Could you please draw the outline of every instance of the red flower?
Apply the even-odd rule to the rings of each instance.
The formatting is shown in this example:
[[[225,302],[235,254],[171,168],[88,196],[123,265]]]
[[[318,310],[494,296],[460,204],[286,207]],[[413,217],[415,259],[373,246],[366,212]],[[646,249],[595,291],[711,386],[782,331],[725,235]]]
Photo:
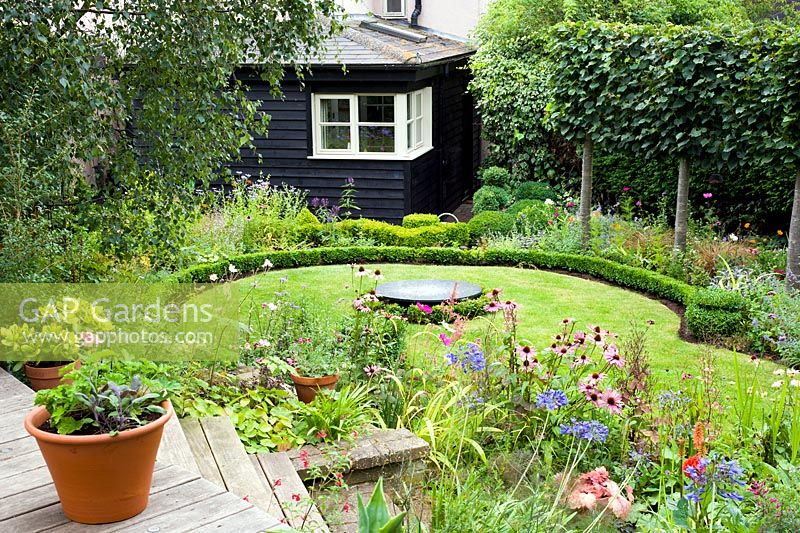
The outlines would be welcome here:
[[[327,433],[324,431],[318,431],[316,434],[317,439],[322,440],[326,438],[327,437]]]
[[[342,512],[348,513],[351,511],[351,507],[349,503],[347,502],[345,502],[342,509],[344,511]]]
[[[683,463],[682,472],[688,477],[690,477],[687,471],[688,467],[692,467],[702,474],[705,470],[705,467],[700,465],[700,461],[701,457],[698,453],[686,459]]]
[[[299,494],[292,494],[291,497],[292,500],[296,502],[298,502],[302,499],[301,498]]]
[[[282,484],[282,482],[280,478],[278,479],[276,479],[274,483],[274,487],[280,487]]]

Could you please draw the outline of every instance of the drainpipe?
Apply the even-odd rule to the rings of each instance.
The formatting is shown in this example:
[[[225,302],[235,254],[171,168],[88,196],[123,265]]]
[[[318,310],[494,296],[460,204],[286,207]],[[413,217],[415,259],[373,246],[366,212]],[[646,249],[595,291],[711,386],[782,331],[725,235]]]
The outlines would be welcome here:
[[[415,0],[415,7],[411,15],[410,26],[418,26],[418,18],[422,11],[422,0]]]

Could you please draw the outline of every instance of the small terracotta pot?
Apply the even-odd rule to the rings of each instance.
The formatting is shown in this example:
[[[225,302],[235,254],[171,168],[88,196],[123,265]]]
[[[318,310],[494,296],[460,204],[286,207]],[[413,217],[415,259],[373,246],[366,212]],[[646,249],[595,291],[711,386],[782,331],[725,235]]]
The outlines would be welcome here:
[[[142,512],[147,506],[155,461],[164,425],[174,413],[171,404],[166,400],[161,406],[168,412],[145,426],[124,431],[115,436],[105,435],[59,435],[43,431],[38,428],[51,416],[42,405],[37,407],[25,418],[25,428],[36,440],[50,472],[66,517],[73,521],[86,524],[110,523],[127,519]]]
[[[34,391],[54,388],[62,384],[72,382],[69,379],[65,380],[62,377],[65,373],[71,371],[65,367],[74,365],[74,370],[80,369],[81,364],[79,359],[75,361],[62,364],[58,366],[44,367],[38,367],[27,364],[24,365],[24,369]]]
[[[297,395],[300,400],[305,403],[311,403],[316,396],[318,390],[323,389],[334,389],[339,379],[338,374],[315,378],[302,376],[294,374],[290,374],[292,380],[294,384]]]

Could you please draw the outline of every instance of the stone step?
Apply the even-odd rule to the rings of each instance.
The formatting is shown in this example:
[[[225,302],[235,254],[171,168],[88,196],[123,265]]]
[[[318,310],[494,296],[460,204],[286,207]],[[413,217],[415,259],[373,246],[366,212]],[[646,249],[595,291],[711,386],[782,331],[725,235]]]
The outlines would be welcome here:
[[[429,444],[407,429],[388,430],[374,429],[347,445],[338,444],[334,453],[347,455],[351,467],[344,472],[348,478],[348,482],[352,484],[364,481],[375,481],[380,476],[389,477],[402,471],[415,473],[424,469],[424,462],[430,451]],[[300,477],[305,480],[309,480],[320,474],[325,475],[329,470],[333,448],[329,445],[312,446],[308,445],[298,449],[292,449],[287,453]]]

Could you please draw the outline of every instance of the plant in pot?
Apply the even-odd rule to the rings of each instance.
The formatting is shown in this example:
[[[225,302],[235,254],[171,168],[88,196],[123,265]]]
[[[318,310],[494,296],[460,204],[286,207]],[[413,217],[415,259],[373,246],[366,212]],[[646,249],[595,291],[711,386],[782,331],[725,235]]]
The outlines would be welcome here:
[[[152,390],[137,376],[126,386],[109,381],[102,385],[100,377],[89,372],[86,365],[83,370],[71,373],[74,382],[37,393],[35,409],[25,418],[25,428],[36,440],[50,472],[66,517],[76,522],[88,524],[109,523],[127,519],[143,511],[147,505],[154,466],[164,426],[173,413],[165,391]]]
[[[80,368],[81,363],[79,357],[82,351],[97,348],[97,332],[111,328],[110,322],[98,320],[97,308],[93,308],[83,300],[73,299],[73,307],[67,312],[63,310],[59,312],[52,306],[39,307],[24,323],[16,323],[0,329],[0,343],[6,352],[5,359],[13,359],[12,370],[17,372],[23,369],[34,391],[49,389],[62,384],[65,375]]]
[[[311,403],[320,389],[335,389],[345,362],[345,338],[338,334],[328,334],[297,339],[291,350],[291,359],[295,370],[290,375],[299,399],[305,403]]]
[[[13,371],[24,370],[26,376],[31,384],[31,388],[36,391],[53,388],[61,384],[64,376],[72,370],[80,368],[80,361],[78,360],[79,344],[69,336],[65,329],[56,324],[47,324],[37,329],[28,324],[13,324],[7,327],[0,328],[0,343],[15,360],[11,367]],[[33,339],[42,339],[41,343]]]

